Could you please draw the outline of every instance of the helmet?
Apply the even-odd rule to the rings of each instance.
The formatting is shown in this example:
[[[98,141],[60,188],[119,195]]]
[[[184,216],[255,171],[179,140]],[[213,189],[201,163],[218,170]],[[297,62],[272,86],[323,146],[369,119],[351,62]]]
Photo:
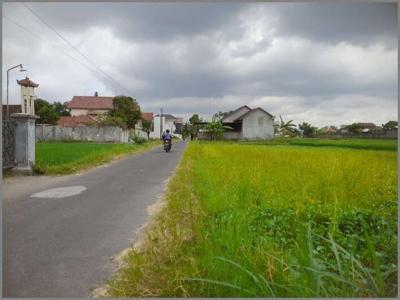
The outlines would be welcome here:
[[[167,128],[166,133],[169,133],[169,129],[168,130]]]

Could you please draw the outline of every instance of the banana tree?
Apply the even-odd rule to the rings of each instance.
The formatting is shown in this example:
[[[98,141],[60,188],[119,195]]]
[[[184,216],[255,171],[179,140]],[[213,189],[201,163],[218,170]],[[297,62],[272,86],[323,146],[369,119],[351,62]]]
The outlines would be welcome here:
[[[212,120],[210,123],[206,124],[204,128],[205,132],[209,133],[211,137],[211,140],[213,140],[217,139],[217,137],[221,136],[225,130],[233,129],[231,127],[223,125],[219,117],[213,116]]]

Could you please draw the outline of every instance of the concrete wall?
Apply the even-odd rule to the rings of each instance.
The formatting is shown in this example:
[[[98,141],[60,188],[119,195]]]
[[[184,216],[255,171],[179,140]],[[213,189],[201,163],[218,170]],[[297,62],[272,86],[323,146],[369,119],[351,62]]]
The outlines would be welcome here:
[[[41,125],[36,125],[36,141],[60,141],[65,140],[84,141],[107,142],[112,142],[125,143],[129,142],[129,135],[134,133],[139,136],[147,139],[147,133],[143,131],[137,130],[125,130],[119,127],[113,127],[109,126],[105,127],[87,126],[70,127],[66,127],[47,125],[39,124]]]
[[[274,135],[273,124],[273,119],[262,111],[260,110],[254,110],[254,111],[245,116],[243,120],[242,130],[242,134],[243,134],[242,138],[246,140],[264,140],[273,139]]]

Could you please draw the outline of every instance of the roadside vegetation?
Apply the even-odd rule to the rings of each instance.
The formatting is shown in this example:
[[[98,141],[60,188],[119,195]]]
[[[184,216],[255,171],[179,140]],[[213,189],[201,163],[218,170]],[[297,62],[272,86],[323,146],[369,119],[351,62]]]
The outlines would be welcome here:
[[[147,150],[160,144],[159,140],[152,140],[147,142],[140,141],[140,143],[128,144],[99,143],[89,142],[41,142],[36,144],[36,163],[34,167],[35,174],[56,175],[69,174],[81,170],[96,166],[127,155]]]
[[[145,236],[144,246],[131,250],[125,258],[123,266],[107,285],[108,295],[115,297],[159,296],[166,297],[348,297],[397,296],[397,152],[353,149],[346,147],[317,147],[290,145],[270,146],[263,144],[212,142],[191,142],[168,188],[165,208],[156,218]],[[388,142],[367,140],[371,144],[384,144]]]

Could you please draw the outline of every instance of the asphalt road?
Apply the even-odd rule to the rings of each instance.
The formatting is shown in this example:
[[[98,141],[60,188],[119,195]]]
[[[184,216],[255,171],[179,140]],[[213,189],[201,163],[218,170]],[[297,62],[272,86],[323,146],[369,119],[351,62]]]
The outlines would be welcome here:
[[[136,230],[148,220],[146,207],[154,203],[163,192],[164,184],[176,167],[186,146],[185,141],[174,145],[170,153],[163,152],[161,147],[146,153],[140,154],[82,174],[59,177],[31,177],[6,179],[3,186],[3,297],[89,297],[92,289],[103,285],[104,281],[111,276],[116,267],[116,262],[110,259],[133,244]],[[87,188],[78,195],[60,198],[31,198],[32,194],[49,189],[69,186],[83,186]]]

